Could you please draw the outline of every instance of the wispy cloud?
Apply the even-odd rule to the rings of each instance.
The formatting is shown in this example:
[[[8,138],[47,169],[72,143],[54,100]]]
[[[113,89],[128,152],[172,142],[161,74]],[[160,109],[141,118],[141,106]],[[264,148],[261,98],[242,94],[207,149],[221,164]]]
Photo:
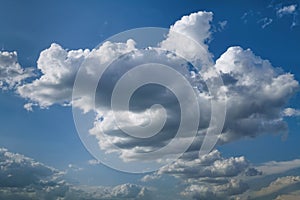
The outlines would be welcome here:
[[[263,18],[257,21],[258,24],[261,24],[261,28],[263,28],[263,29],[270,25],[273,21],[271,18],[266,17],[264,18]]]
[[[292,4],[294,5],[285,6],[278,9],[277,12],[276,12],[279,17],[283,17],[285,15],[292,15],[296,13],[297,6],[296,4]]]
[[[284,161],[279,162],[275,161],[272,161],[264,163],[262,165],[255,167],[259,170],[262,171],[264,175],[268,175],[275,174],[283,173],[290,170],[297,168],[300,168],[300,159],[294,159],[296,160]]]
[[[300,110],[292,108],[286,108],[283,112],[283,116],[290,117],[296,116],[300,116]]]

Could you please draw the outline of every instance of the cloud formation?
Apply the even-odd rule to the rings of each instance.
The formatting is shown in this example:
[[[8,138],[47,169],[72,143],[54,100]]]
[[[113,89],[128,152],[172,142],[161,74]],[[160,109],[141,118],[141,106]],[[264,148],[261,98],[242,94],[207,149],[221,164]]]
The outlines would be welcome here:
[[[293,196],[293,192],[298,190],[300,185],[300,177],[298,176],[287,176],[279,178],[269,184],[268,186],[264,187],[257,191],[253,192],[252,196],[251,194],[249,198],[249,199],[253,199],[262,198],[268,199],[272,198],[281,199],[285,197],[281,196],[282,195],[288,195],[285,193],[291,193],[290,196]]]
[[[22,68],[18,62],[17,53],[17,52],[13,51],[15,52],[0,51],[0,89],[4,90],[13,89],[17,86],[19,85],[26,79],[34,76],[34,72],[33,74],[34,69],[32,68]]]
[[[274,134],[285,133],[288,128],[282,116],[291,116],[298,115],[298,111],[291,108],[285,108],[289,100],[299,88],[299,84],[292,74],[283,72],[282,69],[276,68],[267,60],[263,59],[256,55],[249,49],[243,49],[238,46],[228,48],[215,62],[208,48],[211,35],[212,12],[200,12],[183,17],[172,25],[165,39],[159,43],[158,47],[175,53],[189,59],[195,67],[191,69],[189,63],[171,54],[159,49],[149,48],[147,52],[143,49],[137,49],[137,43],[130,39],[123,43],[105,42],[99,48],[91,50],[85,49],[67,50],[57,44],[52,44],[49,48],[42,51],[37,62],[37,69],[43,74],[32,82],[22,83],[25,79],[32,76],[32,69],[22,69],[16,59],[16,53],[1,52],[0,67],[1,72],[0,81],[2,89],[17,87],[17,93],[28,101],[24,108],[31,110],[34,105],[45,109],[55,104],[66,105],[71,105],[85,112],[97,112],[92,128],[88,132],[98,140],[99,148],[108,153],[117,152],[119,157],[123,160],[128,161],[142,159],[138,156],[140,152],[150,152],[166,145],[174,138],[180,117],[178,113],[179,105],[173,94],[167,89],[155,86],[137,92],[132,101],[134,105],[131,111],[117,110],[117,114],[122,120],[121,127],[134,127],[138,124],[146,125],[149,121],[149,107],[158,102],[162,104],[169,115],[161,134],[146,140],[126,136],[114,122],[113,113],[109,111],[112,90],[117,81],[127,69],[129,62],[137,64],[155,59],[169,65],[182,66],[189,69],[191,81],[198,90],[201,114],[201,118],[197,136],[188,151],[177,161],[160,169],[155,174],[147,176],[143,180],[149,180],[166,174],[180,178],[187,186],[182,194],[196,199],[209,198],[222,199],[240,194],[247,190],[247,185],[238,177],[260,175],[264,168],[253,168],[244,157],[223,158],[216,149],[207,155],[199,158],[198,153],[209,125],[211,112],[210,100],[219,96],[212,97],[205,85],[205,81],[214,77],[210,69],[217,70],[221,75],[224,85],[219,91],[225,91],[227,100],[227,115],[223,130],[218,145],[230,142],[246,137],[255,137],[265,134]],[[129,184],[108,189],[90,188],[80,190],[63,183],[57,182],[53,188],[66,188],[58,191],[62,195],[78,193],[78,195],[91,195],[90,190],[96,195],[88,198],[125,198],[141,197],[146,192],[145,188]],[[115,62],[111,69],[105,72],[106,78],[100,80],[99,88],[102,92],[96,94],[96,99],[103,103],[95,109],[93,105],[93,100],[87,91],[91,83],[97,79],[96,74],[103,69],[94,63],[106,64],[126,53],[121,63]],[[72,99],[73,85],[79,68],[83,62],[88,62],[84,72],[84,84],[78,89],[82,98]],[[180,146],[184,144],[187,138],[180,136],[171,150],[155,157],[146,158],[162,162],[162,156],[168,157],[175,153]],[[157,108],[154,113],[155,119],[159,121],[163,111]],[[282,8],[281,15],[294,12],[292,8]],[[181,34],[192,40],[183,39],[173,32]],[[48,177],[57,174],[50,170]],[[201,49],[197,49],[194,42],[197,42]],[[8,173],[3,176],[10,180]],[[196,108],[190,107],[190,113]],[[265,26],[271,21],[264,21]],[[174,80],[173,85],[180,85]],[[106,137],[101,133],[104,129]],[[90,164],[98,163],[91,160]]]
[[[248,189],[248,185],[242,181],[241,177],[253,176],[257,176],[261,175],[261,172],[251,166],[249,162],[242,156],[238,157],[223,158],[219,151],[215,150],[210,153],[196,159],[191,159],[188,157],[184,157],[169,165],[163,167],[153,174],[147,175],[141,180],[146,181],[150,181],[154,179],[157,179],[165,175],[170,175],[175,177],[182,181],[184,185],[187,185],[185,189],[181,194],[196,199],[226,199],[243,193]]]
[[[226,88],[227,104],[227,115],[226,120],[221,138],[221,141],[228,142],[243,137],[255,137],[264,133],[280,133],[287,131],[285,123],[281,117],[281,112],[288,101],[296,92],[299,87],[299,85],[292,74],[282,72],[281,69],[274,68],[268,60],[264,60],[254,54],[250,49],[244,50],[240,47],[230,47],[216,62],[215,66],[223,75],[223,80]]]
[[[122,118],[122,127],[134,127],[138,124],[147,124],[149,120],[149,112],[147,108],[156,103],[161,103],[167,112],[168,119],[162,132],[155,137],[145,140],[138,139],[126,136],[115,123],[113,115],[109,110],[111,95],[114,86],[117,81],[132,63],[137,64],[155,59],[169,65],[183,66],[191,71],[191,82],[198,88],[201,116],[197,138],[189,151],[198,151],[202,143],[205,134],[209,125],[211,112],[210,101],[211,97],[210,93],[205,85],[205,81],[213,77],[210,68],[219,71],[225,85],[218,91],[225,91],[227,98],[227,116],[219,143],[226,143],[245,137],[254,137],[268,133],[283,133],[287,132],[287,126],[282,117],[282,113],[291,110],[284,110],[288,101],[296,92],[299,85],[292,74],[284,73],[281,69],[273,67],[270,62],[257,56],[249,49],[245,50],[238,46],[228,48],[214,63],[212,54],[208,51],[208,41],[211,36],[211,23],[213,15],[211,12],[204,12],[200,11],[183,17],[172,25],[169,33],[164,40],[159,43],[160,48],[183,55],[193,62],[195,68],[191,70],[187,62],[161,50],[153,49],[147,50],[137,49],[135,41],[129,40],[125,43],[104,42],[99,48],[91,50],[66,50],[57,44],[53,44],[47,49],[42,51],[37,62],[37,69],[41,71],[41,76],[31,82],[22,84],[17,87],[17,93],[29,101],[24,107],[31,111],[33,106],[45,108],[54,104],[71,105],[86,112],[92,111],[97,113],[94,123],[94,127],[89,132],[97,138],[100,148],[107,152],[118,152],[121,159],[129,161],[141,159],[137,153],[152,151],[169,143],[174,137],[180,118],[178,111],[179,105],[175,97],[168,90],[150,86],[133,97],[133,110],[126,112],[119,110],[117,115]],[[111,69],[105,72],[106,77],[100,79],[101,92],[97,92],[96,99],[102,103],[95,111],[92,97],[88,91],[91,83],[97,80],[96,73],[102,70],[101,66],[126,53],[128,54],[120,63],[116,62]],[[71,100],[74,81],[79,68],[84,61],[88,64],[84,72],[84,84],[79,88],[80,98]],[[175,34],[176,31],[202,46],[197,52],[194,44],[184,39]],[[186,138],[178,138],[176,145],[184,144]],[[168,151],[166,155],[175,153],[179,146],[173,147],[174,152]],[[15,57],[16,53],[6,53],[8,57]],[[161,110],[156,110],[157,116],[161,116]],[[15,64],[17,69],[24,71],[19,65]],[[106,136],[104,137],[100,130],[105,130]],[[194,70],[196,68],[202,69],[200,71]],[[122,147],[117,149],[113,146]],[[219,98],[217,95],[212,98]],[[149,159],[159,159],[155,157]]]
[[[0,194],[1,199],[53,199],[63,199],[67,200],[78,199],[90,199],[106,200],[110,199],[121,200],[129,200],[138,199],[142,200],[151,199],[151,192],[145,187],[133,184],[124,184],[113,187],[95,186],[79,186],[73,185],[64,180],[64,173],[58,170],[43,164],[25,156],[20,154],[10,152],[6,149],[0,148]]]
[[[19,95],[24,98],[29,99],[33,103],[28,104],[25,108],[30,109],[32,105],[38,105],[43,108],[53,105],[54,103],[63,104],[69,104],[71,100],[72,89],[75,77],[78,69],[85,58],[88,54],[90,50],[74,50],[68,51],[64,49],[58,44],[52,44],[49,48],[41,52],[39,58],[37,62],[37,68],[43,74],[39,78],[30,83],[24,84],[17,88]]]

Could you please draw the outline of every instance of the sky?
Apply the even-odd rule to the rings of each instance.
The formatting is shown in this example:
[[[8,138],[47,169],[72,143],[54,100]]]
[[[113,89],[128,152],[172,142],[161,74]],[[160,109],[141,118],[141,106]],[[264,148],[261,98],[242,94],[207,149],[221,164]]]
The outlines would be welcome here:
[[[300,102],[299,87],[300,73],[299,66],[300,40],[299,1],[228,1],[224,2],[203,0],[179,1],[95,1],[34,1],[0,0],[0,106],[0,198],[10,199],[197,199],[294,199],[300,195],[300,161],[299,152]],[[120,107],[114,107],[117,115],[113,115],[109,107],[114,97],[111,93],[119,79],[135,65],[155,62],[171,66],[182,75],[178,76],[160,66],[156,71],[145,71],[142,79],[126,79],[141,82],[148,80],[177,86],[179,90],[165,89],[154,84],[137,89],[129,103],[131,111],[127,112]],[[150,138],[125,137],[123,128],[136,129],[137,124],[149,124],[149,111],[152,116],[151,122],[159,124],[166,110],[167,120],[157,136]],[[199,149],[204,146],[205,136],[210,126],[209,121],[211,117],[217,119],[221,134],[214,130],[211,136],[218,135],[215,146],[203,155],[199,155]],[[185,86],[179,79],[187,76],[196,93],[199,108],[187,97]],[[182,118],[187,120],[183,127],[185,136],[174,135]],[[219,87],[213,93],[207,85],[211,81]],[[126,92],[131,85],[125,82],[119,86]],[[95,103],[91,97],[91,86],[95,86]],[[117,105],[123,105],[122,96],[117,94]],[[149,155],[166,145],[170,149]],[[101,69],[107,67],[102,79],[98,80]],[[159,107],[146,109],[158,102],[166,109]],[[194,134],[189,130],[199,122]],[[158,27],[150,29],[128,30],[145,27]],[[221,94],[226,94],[226,107]],[[116,116],[121,123],[116,125],[114,121]],[[221,79],[223,84],[219,85],[214,81]],[[194,120],[199,110],[200,116]],[[148,173],[140,173],[143,169]],[[102,132],[109,136],[103,137]],[[196,70],[191,70],[191,64]],[[91,112],[91,117],[85,118]]]

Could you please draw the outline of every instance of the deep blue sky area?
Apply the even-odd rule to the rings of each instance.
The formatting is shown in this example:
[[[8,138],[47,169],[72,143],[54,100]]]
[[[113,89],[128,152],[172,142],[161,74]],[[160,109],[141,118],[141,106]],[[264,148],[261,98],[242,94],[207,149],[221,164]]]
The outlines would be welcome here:
[[[23,67],[36,67],[36,62],[41,51],[47,48],[53,43],[57,43],[67,49],[94,48],[101,42],[112,35],[129,29],[143,27],[161,27],[168,28],[183,16],[200,10],[213,12],[214,16],[212,24],[213,30],[209,48],[213,55],[215,60],[231,46],[240,46],[245,49],[250,48],[256,55],[268,60],[276,67],[281,67],[284,71],[293,73],[298,81],[300,80],[300,24],[298,15],[287,15],[280,18],[276,14],[276,6],[281,5],[299,4],[299,1],[223,1],[211,0],[207,1],[197,0],[177,0],[171,1],[153,0],[149,1],[133,0],[124,1],[120,0],[113,1],[109,0],[66,1],[0,0],[0,48],[4,51],[17,51],[19,62]],[[19,98],[17,94],[9,91],[1,91],[0,96],[0,146],[5,147],[12,151],[21,153],[60,169],[64,169],[71,163],[78,166],[85,165],[92,157],[83,146],[77,134],[72,117],[71,107],[52,106],[50,110],[37,108],[31,113],[22,108],[26,100]],[[220,147],[221,152],[226,156],[244,155],[251,161],[255,163],[266,162],[270,160],[288,160],[299,158],[300,147],[299,143],[300,139],[299,131],[300,123],[299,117],[288,119],[289,135],[284,141],[280,135],[266,135],[253,139],[247,139]],[[131,181],[135,181],[137,176],[117,172],[104,166],[91,169],[97,172],[93,180],[87,180],[84,174],[78,175],[83,182],[92,184],[101,183],[109,185]],[[289,104],[291,107],[300,109],[300,94],[292,98]],[[271,24],[263,28],[260,20],[267,17],[273,20]],[[219,22],[227,21],[225,28],[221,30]],[[115,177],[114,174],[118,174],[116,178],[106,179],[110,177]],[[296,25],[292,26],[293,21]]]

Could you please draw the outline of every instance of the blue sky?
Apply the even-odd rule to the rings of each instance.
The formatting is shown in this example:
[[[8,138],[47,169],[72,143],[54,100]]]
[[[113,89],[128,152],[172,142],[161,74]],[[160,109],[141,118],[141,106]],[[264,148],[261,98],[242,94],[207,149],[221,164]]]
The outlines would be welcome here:
[[[134,28],[147,27],[157,27],[168,28],[183,17],[199,11],[208,11],[214,13],[210,28],[211,37],[205,43],[215,62],[229,47],[239,46],[245,50],[250,48],[253,53],[264,60],[269,60],[273,67],[280,67],[284,73],[292,73],[295,80],[300,80],[300,61],[299,57],[300,49],[300,36],[299,1],[248,1],[244,2],[232,1],[225,2],[192,0],[188,1],[92,1],[34,1],[0,0],[0,28],[0,42],[1,52],[17,52],[18,62],[22,68],[37,68],[37,62],[42,51],[49,49],[52,43],[59,44],[64,50],[93,49],[104,40],[117,33]],[[15,89],[2,90],[0,97],[0,147],[25,155],[47,165],[66,172],[66,178],[72,183],[80,185],[114,186],[126,183],[138,184],[156,188],[154,193],[161,198],[168,196],[171,200],[172,188],[168,185],[174,185],[183,191],[188,191],[189,186],[185,175],[174,178],[173,174],[165,174],[161,177],[151,182],[144,182],[140,180],[145,174],[133,174],[120,172],[101,164],[97,165],[89,165],[88,161],[93,159],[92,155],[86,150],[77,133],[72,116],[72,108],[54,103],[47,108],[34,107],[32,112],[26,110],[23,106],[29,102],[35,102],[33,97],[17,93]],[[258,168],[271,161],[291,161],[299,158],[300,147],[299,142],[300,137],[299,132],[300,120],[299,115],[300,103],[300,94],[296,92],[281,101],[287,101],[281,108],[281,113],[286,108],[293,108],[295,113],[290,116],[282,117],[288,126],[288,135],[270,132],[248,137],[242,137],[217,147],[223,158],[245,156],[251,165]],[[280,177],[286,177],[284,171],[280,174],[271,175],[276,178],[265,179],[265,188],[271,182]],[[184,194],[178,198],[201,198],[200,194],[188,195]],[[24,82],[29,83],[42,75],[39,70],[37,77],[30,77]],[[298,167],[285,166],[286,169],[293,169]],[[296,172],[292,176],[298,177],[300,173]]]

